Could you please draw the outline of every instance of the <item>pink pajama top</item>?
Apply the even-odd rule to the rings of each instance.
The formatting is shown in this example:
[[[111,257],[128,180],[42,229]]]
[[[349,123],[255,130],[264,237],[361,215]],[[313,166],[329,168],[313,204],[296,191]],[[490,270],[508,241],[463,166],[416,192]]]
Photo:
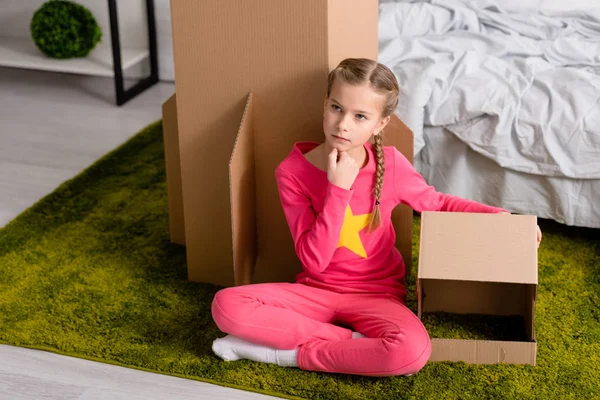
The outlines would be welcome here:
[[[313,142],[300,142],[295,144],[291,152],[276,168],[276,177],[281,202],[293,239],[296,251],[304,270],[296,276],[296,282],[341,293],[352,292],[387,293],[394,295],[406,301],[406,290],[404,284],[405,266],[401,254],[395,247],[395,233],[391,220],[392,210],[399,204],[406,204],[418,212],[435,211],[497,213],[505,210],[436,191],[434,187],[427,184],[422,176],[416,172],[411,163],[393,146],[384,147],[385,170],[380,202],[382,225],[372,232],[368,232],[368,223],[375,206],[374,187],[374,176],[376,169],[374,150],[371,144],[365,144],[368,157],[367,165],[362,167],[350,191],[329,183],[326,172],[311,164],[303,155],[320,144]]]

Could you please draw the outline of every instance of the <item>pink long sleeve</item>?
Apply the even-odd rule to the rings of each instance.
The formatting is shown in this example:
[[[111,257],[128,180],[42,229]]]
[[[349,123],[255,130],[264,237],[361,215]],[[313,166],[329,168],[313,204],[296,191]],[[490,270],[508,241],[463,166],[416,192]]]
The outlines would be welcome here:
[[[494,207],[459,197],[439,192],[432,186],[426,183],[423,177],[415,170],[413,166],[398,150],[394,149],[394,188],[397,200],[400,203],[407,204],[417,212],[430,211],[466,212],[481,213],[497,213],[507,211],[501,208]]]
[[[439,192],[425,182],[422,176],[415,171],[411,163],[393,147],[384,147],[386,166],[380,201],[382,225],[373,231],[367,229],[375,204],[373,193],[376,158],[372,145],[365,145],[368,155],[368,162],[360,170],[351,190],[345,190],[328,182],[326,172],[313,165],[306,159],[305,154],[318,146],[317,142],[301,142],[295,144],[288,156],[278,165],[275,174],[282,206],[293,240],[296,253],[304,268],[296,277],[296,282],[327,290],[346,293],[354,292],[387,293],[406,300],[406,289],[404,285],[405,268],[402,256],[395,246],[395,235],[390,214],[398,203],[405,203],[417,211],[455,211],[496,213],[504,210]]]
[[[307,271],[314,273],[322,273],[330,263],[339,241],[341,228],[344,220],[346,208],[350,202],[353,191],[343,189],[330,183],[327,187],[327,191],[322,212],[317,217],[310,200],[303,192],[300,183],[290,174],[278,168],[275,173],[282,205],[293,239],[296,253]]]

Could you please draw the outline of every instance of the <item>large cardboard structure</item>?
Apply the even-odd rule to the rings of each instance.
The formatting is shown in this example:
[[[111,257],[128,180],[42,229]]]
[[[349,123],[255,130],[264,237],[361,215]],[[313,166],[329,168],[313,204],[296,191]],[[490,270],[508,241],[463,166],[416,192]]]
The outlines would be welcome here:
[[[537,217],[530,215],[483,214],[431,212],[423,212],[421,218],[421,232],[417,286],[418,315],[420,319],[425,312],[446,312],[451,313],[514,316],[522,316],[525,324],[523,341],[467,340],[436,338],[432,339],[432,354],[430,361],[462,361],[479,364],[510,363],[536,365],[536,345],[534,320],[538,278],[536,233]]]
[[[225,286],[264,282],[292,281],[301,268],[278,196],[274,172],[296,141],[322,141],[322,114],[328,74],[342,59],[349,57],[377,58],[378,0],[171,0],[171,9],[175,68],[176,94],[163,104],[163,122],[168,190],[170,235],[172,241],[186,246],[189,280]],[[450,232],[445,218],[467,218],[449,222],[456,227],[489,230],[489,221],[459,214],[453,217],[426,215],[423,219],[419,281],[419,312],[438,309],[482,311],[478,308],[455,299],[467,299],[467,291],[479,302],[484,286],[503,299],[505,287],[517,296],[512,308],[503,309],[494,299],[487,298],[489,307],[483,311],[501,312],[508,310],[533,313],[532,308],[520,307],[535,301],[534,278],[521,276],[518,270],[497,269],[494,276],[483,275],[473,259],[461,270],[457,265],[465,260],[458,257],[449,264],[451,252],[440,239],[445,235],[460,238],[462,233]],[[461,342],[445,342],[434,339],[432,360],[446,360],[520,362],[521,358],[512,356],[520,348]],[[531,219],[508,219],[499,217],[494,232],[518,232],[514,239],[500,247],[488,240],[475,254],[506,252],[514,245],[518,248],[530,238]],[[397,238],[396,243],[410,271],[412,255],[412,209],[401,204],[392,215]],[[394,146],[413,162],[413,133],[395,116],[385,130],[385,144]],[[535,341],[521,344],[525,350],[535,358]],[[452,246],[466,254],[472,251],[454,240]],[[533,266],[533,258],[523,264],[520,257],[514,268]],[[509,357],[495,357],[497,349],[508,350]],[[490,357],[482,356],[493,351]]]
[[[378,0],[202,0],[171,0],[171,11],[175,68],[176,94],[163,105],[163,110],[171,237],[174,242],[186,245],[189,280],[226,286],[253,282],[292,281],[301,268],[279,200],[274,173],[276,167],[290,151],[295,141],[323,141],[322,118],[328,72],[346,57],[378,58]],[[401,205],[394,213],[398,247],[410,267],[412,210]],[[412,133],[396,117],[385,131],[386,145],[394,145],[412,162]]]

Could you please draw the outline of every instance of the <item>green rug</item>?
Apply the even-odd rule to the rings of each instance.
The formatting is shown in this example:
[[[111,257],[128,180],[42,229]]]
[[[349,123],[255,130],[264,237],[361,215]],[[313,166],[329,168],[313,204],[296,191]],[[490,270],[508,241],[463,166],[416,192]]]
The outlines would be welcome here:
[[[222,336],[210,317],[210,303],[218,287],[186,281],[185,249],[169,243],[166,188],[161,122],[148,127],[122,146],[30,208],[0,231],[0,343],[38,349],[291,398],[328,399],[477,399],[492,398],[581,399],[600,398],[600,247],[598,231],[565,227],[548,221],[541,222],[545,237],[540,252],[539,292],[537,308],[538,366],[509,365],[475,366],[460,363],[430,363],[414,377],[373,378],[310,372],[246,361],[226,363],[212,355],[210,344],[215,337]],[[431,335],[485,336],[485,329],[469,330],[443,316],[427,321]],[[414,255],[418,247],[419,219],[415,218]],[[408,281],[410,299],[414,299],[414,275]]]

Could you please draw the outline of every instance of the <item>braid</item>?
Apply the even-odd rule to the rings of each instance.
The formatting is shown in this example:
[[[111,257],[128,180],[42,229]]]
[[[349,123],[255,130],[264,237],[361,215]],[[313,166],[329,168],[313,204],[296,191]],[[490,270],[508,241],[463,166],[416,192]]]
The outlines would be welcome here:
[[[383,130],[379,134],[374,136],[374,146],[377,165],[375,177],[375,206],[369,226],[369,231],[372,231],[381,225],[381,217],[379,204],[383,183],[385,169],[383,147]]]

